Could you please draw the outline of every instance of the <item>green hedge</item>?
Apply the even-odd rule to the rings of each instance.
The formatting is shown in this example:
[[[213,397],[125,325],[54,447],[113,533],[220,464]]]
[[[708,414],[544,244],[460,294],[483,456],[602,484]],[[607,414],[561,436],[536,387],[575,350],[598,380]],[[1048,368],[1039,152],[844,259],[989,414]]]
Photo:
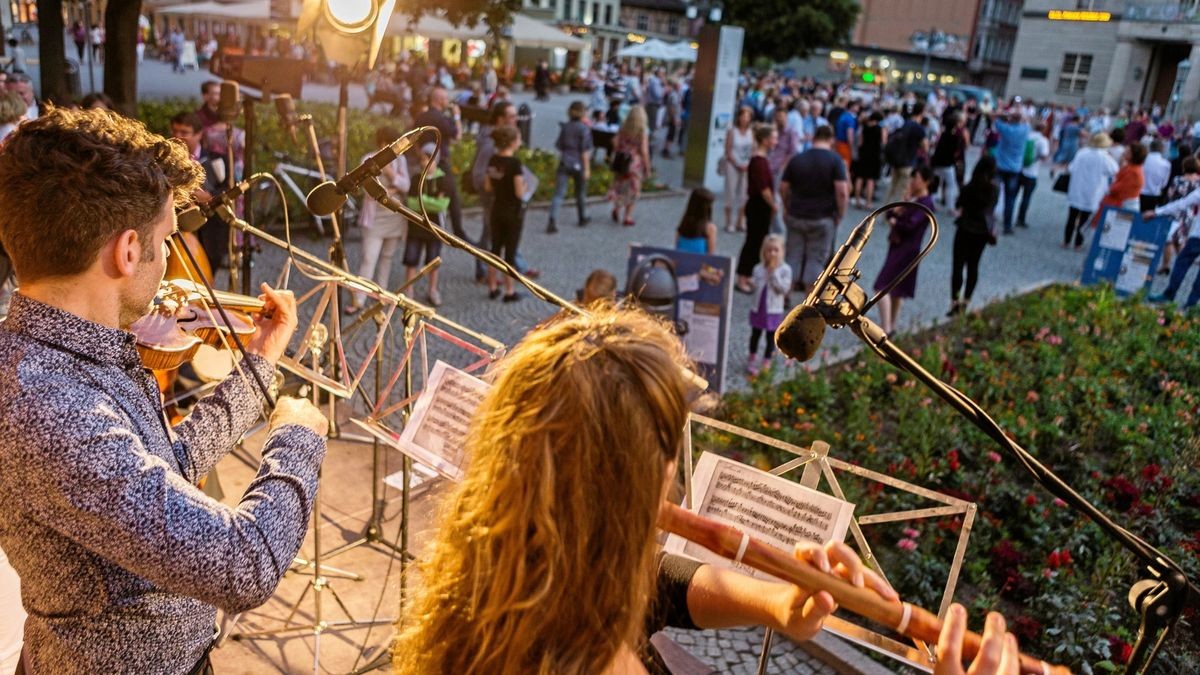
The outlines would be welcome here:
[[[253,151],[253,160],[256,171],[270,171],[276,162],[271,151],[286,152],[296,158],[297,163],[308,164],[307,145],[293,144],[287,136],[272,105],[259,104],[257,108],[257,137]],[[375,150],[374,133],[379,126],[390,125],[405,131],[397,118],[353,109],[348,112],[348,129],[349,165],[353,166],[364,155]],[[521,147],[517,156],[538,176],[539,185],[534,197],[536,201],[549,200],[553,195],[558,158],[556,152],[535,148]],[[194,99],[167,99],[139,102],[139,117],[151,130],[166,135],[170,133],[169,119],[179,112],[195,110],[200,103]],[[319,140],[333,138],[336,134],[336,105],[301,101],[296,104],[298,112],[313,115]],[[475,141],[468,136],[454,146],[451,157],[453,170],[457,177],[468,170],[474,155]],[[613,175],[607,166],[594,166],[588,188],[589,197],[607,194]],[[479,204],[477,196],[463,193],[464,208]],[[664,189],[648,179],[643,188],[649,191]],[[295,214],[302,205],[297,199],[289,206]]]
[[[1016,440],[1112,517],[1181,563],[1192,580],[1200,578],[1200,368],[1200,316],[1116,298],[1110,288],[1056,287],[998,304],[947,327],[899,341],[927,368],[979,401]],[[1020,465],[924,387],[866,350],[842,364],[814,373],[800,372],[783,382],[757,377],[748,391],[725,396],[719,416],[728,421],[803,446],[819,438],[832,444],[830,455],[979,504],[958,594],[977,620],[985,608],[1003,610],[1028,651],[1086,672],[1095,668],[1111,670],[1126,657],[1138,624],[1125,595],[1138,576],[1133,557],[1034,483]],[[864,527],[876,554],[902,595],[936,611],[961,520],[944,518]],[[1191,672],[1200,660],[1194,609],[1189,611],[1166,650],[1165,672]],[[859,514],[934,505],[892,496],[848,479],[844,485]],[[785,455],[714,433],[700,442],[722,447],[725,454],[765,468],[783,463]]]

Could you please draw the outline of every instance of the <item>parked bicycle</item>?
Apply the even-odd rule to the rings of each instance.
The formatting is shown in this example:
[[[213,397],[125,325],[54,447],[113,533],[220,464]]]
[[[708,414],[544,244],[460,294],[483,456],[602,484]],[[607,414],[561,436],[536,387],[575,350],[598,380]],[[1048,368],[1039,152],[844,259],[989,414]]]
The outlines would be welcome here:
[[[290,155],[283,152],[271,151],[276,163],[271,172],[284,188],[288,202],[288,213],[295,232],[299,232],[295,225],[307,222],[315,236],[324,236],[328,227],[329,216],[315,216],[308,211],[305,202],[308,191],[321,182],[320,173],[314,168],[294,163]],[[282,230],[284,213],[280,200],[280,193],[270,180],[260,180],[254,187],[252,207],[256,226],[266,230]],[[359,202],[355,196],[349,196],[343,209],[340,223],[344,229],[358,222]]]

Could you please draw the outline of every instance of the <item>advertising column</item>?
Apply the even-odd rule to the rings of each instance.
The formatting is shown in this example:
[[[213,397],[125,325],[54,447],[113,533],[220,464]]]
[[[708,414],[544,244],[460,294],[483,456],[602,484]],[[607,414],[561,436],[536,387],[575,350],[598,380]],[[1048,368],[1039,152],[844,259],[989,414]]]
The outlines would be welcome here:
[[[723,154],[726,135],[731,125],[735,108],[744,34],[741,27],[707,25],[701,30],[696,65],[693,76],[684,171],[684,187],[705,187],[719,194],[724,187],[724,179],[718,172],[718,163]]]

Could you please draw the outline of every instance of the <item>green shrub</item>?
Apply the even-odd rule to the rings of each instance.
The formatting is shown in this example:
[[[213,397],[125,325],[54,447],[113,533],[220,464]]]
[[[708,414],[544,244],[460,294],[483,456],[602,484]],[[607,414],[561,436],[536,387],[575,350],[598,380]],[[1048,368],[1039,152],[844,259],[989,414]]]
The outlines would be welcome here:
[[[1192,580],[1200,578],[1200,446],[1200,318],[1117,298],[1109,288],[1055,287],[1001,303],[941,329],[899,340],[902,347],[930,370],[979,402],[1019,443],[1110,516],[1178,561]],[[868,351],[815,374],[802,371],[783,382],[758,377],[748,391],[725,396],[719,416],[732,423],[803,446],[819,438],[832,444],[830,455],[979,504],[957,598],[974,610],[995,607],[1004,611],[1027,651],[1080,669],[1109,668],[1136,634],[1138,620],[1124,598],[1138,575],[1133,556],[1041,488],[1016,462],[923,386]],[[904,596],[935,610],[960,522],[922,521],[864,528],[877,558]],[[1193,611],[1187,614],[1168,647],[1164,672],[1185,672],[1200,661]],[[859,513],[915,507],[915,503],[862,488],[849,479],[845,486]],[[763,467],[780,465],[786,458],[763,445],[728,441],[724,453]]]

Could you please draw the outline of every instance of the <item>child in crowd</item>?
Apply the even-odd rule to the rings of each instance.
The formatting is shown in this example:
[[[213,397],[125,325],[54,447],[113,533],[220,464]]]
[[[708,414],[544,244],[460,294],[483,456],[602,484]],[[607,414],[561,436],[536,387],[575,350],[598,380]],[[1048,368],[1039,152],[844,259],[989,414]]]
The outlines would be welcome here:
[[[450,201],[445,187],[446,175],[438,166],[435,159],[432,164],[432,173],[426,177],[423,191],[419,198],[415,195],[409,197],[408,204],[410,208],[420,211],[424,201],[424,208],[434,226],[444,229],[446,212]],[[413,225],[408,231],[403,260],[406,272],[406,282],[411,281],[415,278],[421,265],[428,264],[440,255],[442,243],[432,232],[421,226]],[[428,288],[427,299],[433,307],[441,306],[442,301],[438,287],[439,269],[435,267],[428,275]],[[419,158],[420,167],[427,166],[436,152],[436,144],[428,143],[420,147]]]
[[[757,375],[762,367],[768,367],[775,350],[774,332],[783,320],[785,308],[785,297],[792,284],[792,270],[784,260],[784,240],[780,235],[770,234],[764,238],[760,253],[760,262],[754,266],[752,276],[753,292],[758,299],[749,316],[751,328],[750,351],[747,367],[748,375]],[[766,343],[761,367],[757,356],[759,341],[765,331]]]
[[[511,267],[516,268],[516,258],[523,221],[523,197],[527,189],[521,161],[514,155],[521,143],[520,135],[515,127],[497,126],[491,132],[497,153],[489,160],[484,189],[493,195],[493,200],[490,218],[492,233],[492,254],[503,257]],[[488,267],[487,282],[490,300],[500,297],[500,274],[492,267]],[[515,302],[521,297],[515,292],[513,277],[503,274],[504,302]]]
[[[616,299],[617,281],[614,275],[603,269],[596,269],[589,274],[582,289],[578,294],[578,298],[581,305],[586,307],[598,302],[614,303]]]
[[[677,229],[676,250],[702,254],[712,254],[716,252],[717,229],[712,219],[712,209],[714,194],[706,188],[694,188],[691,193],[683,216]]]

